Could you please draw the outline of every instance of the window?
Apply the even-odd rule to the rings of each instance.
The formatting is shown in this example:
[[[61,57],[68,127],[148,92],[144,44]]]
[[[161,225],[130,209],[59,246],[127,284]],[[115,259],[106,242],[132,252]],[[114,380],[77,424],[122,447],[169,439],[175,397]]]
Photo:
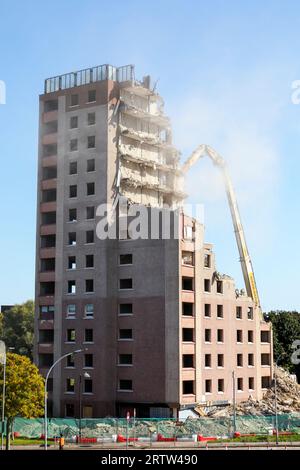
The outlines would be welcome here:
[[[44,158],[52,156],[57,155],[57,143],[52,143],[54,144],[47,144],[43,145],[43,156]]]
[[[92,279],[87,279],[85,282],[85,291],[86,293],[90,293],[94,292],[94,280]]]
[[[253,353],[249,353],[248,356],[248,366],[254,366],[254,355]]]
[[[85,342],[88,343],[92,343],[93,341],[93,329],[85,329]]]
[[[68,259],[68,269],[72,269],[70,270],[76,269],[76,256],[69,256]]]
[[[205,304],[204,307],[204,316],[207,317],[211,317],[211,304]]]
[[[96,90],[89,90],[88,93],[88,102],[95,102],[96,100]]]
[[[88,136],[87,143],[87,148],[95,148],[95,137],[94,135],[92,136]]]
[[[56,224],[56,212],[52,211],[54,212],[45,212],[41,214],[42,218],[41,222],[43,226],[44,225],[51,225]]]
[[[210,268],[211,266],[211,255],[206,253],[204,255],[204,267],[206,268]]]
[[[249,377],[248,380],[248,386],[249,390],[254,390],[254,377]]]
[[[55,310],[54,305],[51,305],[47,306],[40,306],[40,314],[45,315],[49,313],[54,313]]]
[[[76,139],[71,139],[70,142],[70,149],[71,153],[73,151],[77,151],[78,149],[78,140]]]
[[[185,342],[193,342],[194,340],[194,329],[192,328],[183,328],[182,331],[182,341]]]
[[[79,103],[79,98],[78,94],[72,94],[70,98],[70,104],[71,102],[70,106],[77,106]]]
[[[217,305],[217,318],[223,318],[223,305]]]
[[[70,119],[70,127],[71,129],[78,128],[78,116],[72,116]]]
[[[224,341],[224,330],[222,329],[218,329],[217,332],[217,342],[223,343]]]
[[[261,365],[264,366],[270,366],[271,362],[270,361],[270,354],[266,353],[262,353],[261,356]]]
[[[76,232],[69,232],[68,237],[68,244],[73,246],[76,245]]]
[[[74,304],[68,304],[67,307],[67,317],[71,317],[73,318],[76,314],[76,305]]]
[[[92,368],[93,366],[93,354],[88,353],[90,354],[85,354],[84,357],[84,367],[88,368]]]
[[[218,392],[220,393],[224,392],[224,379],[218,379]]]
[[[85,171],[90,172],[94,172],[95,170],[95,159],[88,159],[87,162],[87,170]]]
[[[194,381],[190,380],[184,380],[182,383],[182,391],[183,395],[194,394]]]
[[[51,272],[55,271],[55,258],[44,258],[46,259],[41,259],[41,272],[46,272],[53,271]]]
[[[119,354],[119,359],[118,364],[121,365],[132,365],[132,354]]]
[[[76,198],[77,196],[77,185],[70,185],[69,188],[69,197],[72,198]]]
[[[90,231],[86,231],[86,243],[89,244],[94,243],[94,231],[92,230],[88,230]]]
[[[66,391],[70,393],[74,393],[75,391],[75,379],[73,378],[67,378],[66,383]]]
[[[242,343],[243,341],[243,331],[241,330],[237,330],[236,335],[236,339],[237,343]]]
[[[194,368],[194,355],[192,354],[183,354],[182,359],[182,367],[185,368]]]
[[[91,112],[93,113],[88,113],[87,117],[87,121],[89,126],[92,125],[94,125],[96,122],[96,117],[95,112]]]
[[[189,277],[182,277],[182,290],[189,291],[193,291],[193,278]]]
[[[44,112],[49,112],[58,110],[58,99],[52,99],[54,100],[49,100],[45,101],[44,106]]]
[[[126,391],[132,391],[132,380],[121,379],[119,382],[119,390]]]
[[[72,355],[67,356],[66,361],[67,365],[65,366],[69,368],[74,368],[75,366],[74,357],[73,353]]]
[[[185,225],[184,228],[184,238],[188,240],[192,240],[193,238],[193,227],[191,226]]]
[[[223,294],[223,281],[217,280],[216,285],[216,292],[222,294]]]
[[[218,354],[217,357],[217,366],[220,367],[224,367],[224,355],[222,354]]]
[[[66,341],[69,342],[75,342],[76,336],[75,329],[67,329],[67,337]]]
[[[84,382],[84,393],[93,393],[93,383],[92,379],[85,379]]]
[[[76,294],[76,281],[74,280],[69,280],[68,283],[68,294]]]
[[[69,173],[70,175],[77,174],[77,161],[73,161],[69,163]]]
[[[133,303],[123,303],[119,305],[119,314],[122,315],[126,315],[131,314],[133,313],[132,304]]]
[[[193,252],[187,251],[183,251],[182,254],[182,264],[185,265],[193,266],[194,264],[194,259]]]
[[[243,367],[243,355],[239,353],[238,355],[237,353],[237,367]]]
[[[254,317],[253,312],[253,307],[248,307],[247,316],[248,320],[253,320]]]
[[[211,354],[205,354],[205,367],[211,368]]]
[[[54,339],[54,331],[53,329],[50,329],[46,330],[40,330],[39,333],[39,340],[41,344],[46,344],[53,343]]]
[[[47,167],[43,167],[42,170],[42,179],[45,180],[52,179],[56,179],[57,177],[57,167],[55,166],[51,166]]]
[[[49,368],[53,364],[54,360],[53,358],[53,354],[39,354],[39,360],[38,358],[39,366],[41,367],[45,367]]]
[[[88,318],[93,318],[94,316],[94,304],[86,304],[85,307],[85,317]]]
[[[43,131],[44,129],[44,134],[47,135],[55,133],[57,133],[58,127],[58,122],[57,120],[53,120],[45,123],[44,126]]]
[[[205,342],[211,342],[211,329],[205,329]]]
[[[211,283],[209,279],[204,279],[204,291],[206,292],[210,292],[211,290]]]
[[[45,235],[41,236],[41,248],[48,248],[55,247],[56,245],[56,235],[54,234],[50,235]]]
[[[130,278],[126,279],[120,279],[119,282],[120,289],[132,289],[133,287],[132,279]]]
[[[120,265],[131,265],[132,263],[132,254],[121,254],[119,260],[120,261]]]
[[[248,330],[248,343],[253,343],[254,341],[254,331],[252,330]]]
[[[238,319],[242,319],[242,308],[241,306],[237,306],[236,309],[236,318]]]
[[[94,255],[88,254],[90,255],[86,255],[86,268],[93,268],[94,266]]]
[[[131,340],[133,338],[132,329],[119,329],[119,339],[122,340]]]
[[[243,378],[238,378],[237,381],[237,390],[239,391],[243,391]]]
[[[89,182],[89,184],[88,182],[86,186],[87,188],[87,196],[94,195],[95,193],[95,183],[93,182]]]
[[[74,418],[75,414],[75,409],[74,404],[66,404],[65,409],[65,417],[68,418]]]
[[[94,219],[95,217],[95,210],[94,206],[88,206],[90,207],[86,207],[86,219]]]
[[[53,296],[55,293],[55,282],[48,281],[50,282],[41,282],[40,285],[40,295],[43,296]]]
[[[77,209],[75,208],[71,208],[73,209],[69,209],[69,222],[76,222],[77,220]]]
[[[270,387],[270,377],[268,376],[265,376],[261,377],[261,385],[262,389],[265,389]]]
[[[261,342],[264,343],[270,343],[270,332],[268,331],[261,331]]]
[[[212,391],[212,380],[210,379],[206,380],[205,381],[205,393],[211,393]]]
[[[42,191],[42,202],[52,202],[56,201],[56,189],[50,189]]]
[[[182,305],[182,315],[187,316],[193,316],[194,314],[194,304],[189,302],[183,302]]]

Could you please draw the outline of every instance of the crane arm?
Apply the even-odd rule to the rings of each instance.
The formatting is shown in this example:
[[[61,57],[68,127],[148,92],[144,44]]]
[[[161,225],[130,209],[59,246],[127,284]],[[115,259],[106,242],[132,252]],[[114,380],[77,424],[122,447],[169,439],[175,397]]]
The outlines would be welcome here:
[[[202,144],[197,148],[183,165],[182,168],[183,173],[186,173],[198,160],[206,155],[210,157],[214,164],[220,168],[223,177],[227,196],[236,238],[245,285],[248,296],[252,298],[256,305],[260,308],[260,302],[252,264],[248,250],[244,232],[238,207],[237,201],[229,173],[224,159],[210,146]]]

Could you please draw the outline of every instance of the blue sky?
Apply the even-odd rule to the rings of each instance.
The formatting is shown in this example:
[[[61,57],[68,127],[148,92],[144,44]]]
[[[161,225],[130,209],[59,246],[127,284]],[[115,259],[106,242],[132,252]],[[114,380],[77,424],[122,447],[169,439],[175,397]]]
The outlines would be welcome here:
[[[263,308],[300,309],[298,290],[300,257],[299,246],[300,105],[291,104],[292,82],[300,78],[300,4],[296,1],[241,1],[165,0],[146,2],[125,0],[105,1],[54,0],[50,2],[2,0],[0,7],[0,79],[5,81],[7,89],[7,104],[0,106],[0,146],[1,168],[0,201],[1,228],[0,233],[0,304],[21,302],[34,296],[34,275],[38,95],[43,89],[43,81],[46,77],[104,63],[116,65],[135,64],[137,78],[150,73],[166,101],[166,110],[174,124],[174,138],[185,158],[200,143],[208,143],[217,149],[228,162],[237,195],[251,255],[253,260]],[[215,244],[219,270],[233,275],[241,288],[243,285],[229,212],[218,172],[208,161],[198,163],[189,177],[187,188],[192,202],[203,203],[205,207],[206,240]]]

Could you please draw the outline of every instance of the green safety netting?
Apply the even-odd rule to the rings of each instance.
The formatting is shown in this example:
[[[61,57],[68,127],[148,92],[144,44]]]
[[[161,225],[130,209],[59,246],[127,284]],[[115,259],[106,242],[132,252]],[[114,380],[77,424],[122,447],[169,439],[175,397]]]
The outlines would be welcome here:
[[[213,418],[209,417],[191,418],[187,418],[184,422],[179,422],[174,419],[132,419],[127,423],[126,419],[109,418],[99,419],[74,419],[52,418],[48,418],[48,435],[50,439],[63,433],[65,437],[70,438],[78,436],[81,430],[82,437],[108,438],[114,435],[127,435],[130,437],[149,437],[154,434],[160,434],[165,437],[188,437],[197,434],[205,436],[213,436],[224,437],[230,435],[234,429],[233,416]],[[275,427],[275,416],[254,416],[236,416],[236,431],[245,434],[269,434]],[[14,420],[13,431],[23,437],[38,438],[44,434],[44,422],[43,418],[31,419],[17,418]],[[285,431],[300,432],[300,413],[293,413],[278,415],[278,426],[280,431]]]

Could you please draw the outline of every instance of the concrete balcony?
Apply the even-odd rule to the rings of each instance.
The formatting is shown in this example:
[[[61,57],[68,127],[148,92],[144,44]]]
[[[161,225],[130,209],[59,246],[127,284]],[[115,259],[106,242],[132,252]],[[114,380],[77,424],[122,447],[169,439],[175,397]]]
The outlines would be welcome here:
[[[192,291],[181,291],[181,301],[184,302],[194,303],[195,299],[195,293]]]
[[[45,354],[53,354],[54,350],[54,344],[52,343],[39,343],[38,346],[38,353]]]
[[[195,343],[182,343],[181,346],[181,350],[182,354],[195,354]]]
[[[41,160],[42,167],[50,167],[57,166],[57,156],[55,155],[56,156],[43,157]]]
[[[55,247],[51,248],[53,247],[49,248],[41,248],[40,251],[40,258],[55,258],[56,253],[56,249]]]
[[[45,123],[53,121],[58,119],[58,112],[57,110],[53,110],[53,111],[44,112],[42,116],[42,122]]]
[[[51,144],[56,143],[57,143],[57,133],[50,133],[52,134],[47,134],[43,135],[41,141],[43,145]]]
[[[55,212],[57,208],[57,204],[56,201],[52,201],[50,202],[42,202],[40,205],[40,211],[43,212]]]
[[[43,180],[41,183],[41,189],[43,190],[52,189],[56,189],[57,187],[57,180],[56,178],[52,178],[52,179]]]
[[[38,329],[41,330],[45,330],[54,329],[54,319],[39,319],[38,324]]]
[[[41,225],[40,230],[40,234],[43,235],[49,235],[56,234],[56,224],[52,224],[48,225]]]
[[[195,369],[191,368],[190,369],[186,368],[188,369],[182,369],[181,372],[181,379],[184,380],[195,380]]]
[[[194,266],[192,266],[184,264],[184,266],[182,263],[181,268],[181,275],[185,277],[194,277],[195,275],[195,270]]]
[[[47,271],[45,272],[40,272],[39,275],[39,281],[42,282],[55,282],[55,271]]]
[[[195,326],[195,317],[189,316],[182,316],[181,319],[181,327],[184,328],[194,328]]]

